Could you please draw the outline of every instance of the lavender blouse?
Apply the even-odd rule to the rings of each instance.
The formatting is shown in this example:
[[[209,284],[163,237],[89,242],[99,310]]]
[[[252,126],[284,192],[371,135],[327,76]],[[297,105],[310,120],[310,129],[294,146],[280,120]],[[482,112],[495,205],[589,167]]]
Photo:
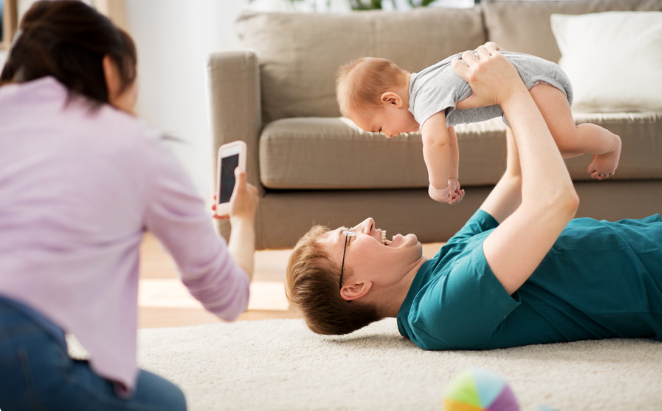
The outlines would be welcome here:
[[[139,245],[146,230],[152,232],[172,255],[180,270],[182,281],[206,309],[229,321],[236,319],[248,307],[249,281],[244,271],[234,262],[223,239],[215,232],[210,215],[186,173],[164,144],[162,136],[133,117],[106,105],[93,112],[81,98],[67,101],[67,89],[51,76],[29,82],[0,87],[0,293],[35,310],[66,332],[74,334],[90,353],[90,366],[98,374],[133,390],[137,373],[136,352]]]

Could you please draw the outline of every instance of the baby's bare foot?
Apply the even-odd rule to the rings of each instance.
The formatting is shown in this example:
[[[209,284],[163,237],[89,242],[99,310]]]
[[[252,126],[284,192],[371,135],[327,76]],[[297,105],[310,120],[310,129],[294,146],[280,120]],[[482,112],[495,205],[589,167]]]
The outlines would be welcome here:
[[[615,135],[616,139],[616,147],[610,152],[603,154],[599,154],[593,155],[593,160],[588,167],[588,171],[592,178],[600,180],[607,178],[615,174],[615,171],[618,166],[621,150],[621,141],[620,137]]]

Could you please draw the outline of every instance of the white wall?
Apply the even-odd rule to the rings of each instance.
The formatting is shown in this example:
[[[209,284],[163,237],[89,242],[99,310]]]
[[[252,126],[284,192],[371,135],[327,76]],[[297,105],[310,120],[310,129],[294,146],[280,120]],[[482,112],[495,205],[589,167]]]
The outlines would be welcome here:
[[[212,191],[212,175],[211,135],[207,113],[207,104],[205,92],[206,60],[210,52],[242,48],[234,32],[233,22],[246,6],[248,0],[200,0],[192,1],[170,0],[126,0],[127,24],[138,48],[138,97],[137,114],[149,124],[165,133],[184,140],[185,144],[173,144],[173,150],[188,171],[201,194],[209,198]]]

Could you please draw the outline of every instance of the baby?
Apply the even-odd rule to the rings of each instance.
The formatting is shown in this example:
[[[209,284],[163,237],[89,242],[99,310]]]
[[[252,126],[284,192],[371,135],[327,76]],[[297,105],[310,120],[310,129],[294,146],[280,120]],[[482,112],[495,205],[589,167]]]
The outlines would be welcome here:
[[[478,106],[472,103],[470,85],[455,74],[451,63],[458,53],[417,73],[409,73],[387,59],[369,57],[358,59],[340,68],[337,83],[337,95],[341,112],[363,130],[384,133],[387,138],[422,129],[423,153],[429,176],[429,194],[436,201],[457,204],[464,195],[458,180],[459,150],[453,126],[457,124],[477,122],[504,115],[500,106]],[[592,177],[601,180],[614,174],[618,164],[621,148],[620,137],[599,126],[591,124],[575,125],[570,108],[573,96],[570,81],[558,65],[531,55],[502,51],[500,52],[516,67],[541,112],[562,155],[566,158],[588,153],[594,157],[587,170]],[[476,57],[489,52],[482,45],[475,53]],[[499,49],[493,42],[485,45],[495,52]]]

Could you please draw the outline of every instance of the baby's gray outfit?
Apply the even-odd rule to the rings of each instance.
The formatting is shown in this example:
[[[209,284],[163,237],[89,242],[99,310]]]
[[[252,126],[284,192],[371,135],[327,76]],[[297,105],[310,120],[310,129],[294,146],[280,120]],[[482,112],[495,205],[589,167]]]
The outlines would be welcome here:
[[[417,73],[412,73],[409,88],[409,110],[414,116],[418,124],[422,126],[427,119],[438,112],[445,111],[446,121],[446,126],[484,121],[496,117],[503,116],[504,122],[508,125],[501,107],[497,105],[461,110],[455,108],[457,103],[471,95],[472,91],[468,83],[458,76],[454,71],[451,64],[453,58],[462,56],[458,54],[447,58]],[[528,89],[540,83],[547,83],[557,88],[565,93],[571,106],[573,95],[571,83],[567,76],[557,64],[532,55],[503,51],[501,53],[515,66]]]

